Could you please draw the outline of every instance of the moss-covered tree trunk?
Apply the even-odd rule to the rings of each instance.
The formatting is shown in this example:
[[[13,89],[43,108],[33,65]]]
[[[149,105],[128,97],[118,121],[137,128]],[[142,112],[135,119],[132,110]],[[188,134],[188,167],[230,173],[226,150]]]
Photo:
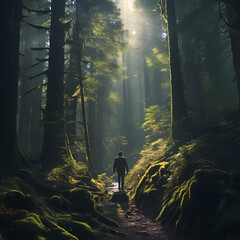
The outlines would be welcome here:
[[[65,120],[64,105],[64,85],[63,81],[64,75],[64,39],[65,33],[64,29],[65,7],[65,0],[52,0],[51,7],[52,14],[51,17],[50,42],[49,59],[48,82],[47,94],[47,98],[44,122],[44,135],[42,157],[41,156],[43,166],[47,171],[61,164],[65,164],[67,158],[72,160],[70,150],[68,144],[66,132]]]
[[[185,139],[187,134],[189,130],[189,120],[188,113],[186,108],[184,92],[184,88],[182,79],[181,70],[179,51],[178,40],[178,34],[176,20],[175,4],[175,0],[167,0],[167,9],[168,31],[169,47],[170,67],[170,71],[171,93],[171,111],[172,115],[171,124],[171,138],[173,139],[180,140]]]
[[[0,125],[1,129],[0,146],[0,154],[1,158],[0,163],[0,176],[5,175],[22,164],[22,158],[19,153],[17,145],[16,136],[16,123],[17,101],[18,84],[19,60],[19,51],[20,29],[20,22],[22,18],[22,4],[21,0],[9,0],[1,3],[2,10],[1,19],[2,28],[1,31],[1,42],[0,47],[1,53],[0,57],[1,61],[0,63],[1,69],[1,95],[0,102],[1,116]]]

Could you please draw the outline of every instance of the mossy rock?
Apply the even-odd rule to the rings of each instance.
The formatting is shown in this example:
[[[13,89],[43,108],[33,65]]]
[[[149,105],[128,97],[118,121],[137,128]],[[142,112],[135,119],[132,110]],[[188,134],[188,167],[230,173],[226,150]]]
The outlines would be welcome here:
[[[70,226],[71,228],[72,233],[80,239],[85,240],[92,239],[93,235],[92,228],[86,223],[74,221],[72,221]]]
[[[50,203],[53,207],[64,210],[69,211],[71,208],[71,204],[66,198],[62,196],[55,195],[50,198]]]
[[[69,199],[72,205],[72,210],[79,213],[94,213],[95,211],[95,202],[93,198],[93,196],[90,191],[84,189],[78,188],[76,188],[71,190],[70,199]]]
[[[24,194],[20,191],[16,190],[12,190],[8,192],[7,192],[4,199],[4,205],[8,208],[19,209],[19,207],[20,207],[22,203],[24,198]]]
[[[125,191],[119,191],[121,192],[117,192],[113,193],[111,197],[110,198],[111,201],[116,202],[122,202],[127,203],[129,201],[129,197],[127,195]]]
[[[78,238],[77,237],[73,235],[69,232],[55,223],[51,221],[50,221],[46,218],[42,218],[42,220],[44,224],[48,229],[46,235],[46,239],[57,240],[78,240]]]
[[[45,233],[46,233],[46,229],[42,222],[41,223],[40,217],[36,214],[34,213],[30,213],[26,218],[19,220],[14,221],[11,225],[11,227],[10,229],[6,234],[7,239],[12,240],[10,239],[29,240],[34,240],[39,238],[40,237],[44,237]]]
[[[80,238],[81,239],[89,239],[93,236],[92,229],[87,223],[73,220],[71,215],[69,214],[65,214],[63,215],[59,215],[57,219],[57,221],[58,225],[75,236]]]
[[[84,222],[86,223],[93,228],[97,228],[101,226],[100,222],[90,214],[84,214],[72,213],[72,216],[73,220],[80,222]]]
[[[5,206],[9,209],[19,210],[20,209],[25,209],[31,211],[37,209],[36,203],[35,202],[35,198],[31,195],[26,195],[21,192],[22,191],[14,190],[10,190],[12,191],[8,191],[5,195],[4,201],[3,201]]]
[[[64,229],[60,227],[58,227],[53,229],[52,229],[47,232],[47,239],[50,238],[48,239],[55,240],[78,240],[78,238],[70,233],[68,232]]]
[[[37,214],[33,213],[31,213],[25,218],[20,220],[16,220],[14,223],[14,226],[18,229],[20,229],[24,231],[24,232],[35,233],[44,233],[45,231],[45,227],[40,219],[40,218]]]
[[[196,170],[192,178],[175,187],[166,198],[162,206],[162,209],[158,218],[161,219],[164,226],[176,226],[179,232],[179,233],[189,235],[194,234],[198,234],[200,239],[207,234],[208,238],[205,239],[214,239],[213,229],[216,227],[219,218],[217,210],[220,203],[223,198],[230,198],[229,193],[230,174],[224,171],[216,169],[200,169]]]
[[[39,240],[46,240],[46,238],[42,236],[36,236],[36,238],[34,239]]]

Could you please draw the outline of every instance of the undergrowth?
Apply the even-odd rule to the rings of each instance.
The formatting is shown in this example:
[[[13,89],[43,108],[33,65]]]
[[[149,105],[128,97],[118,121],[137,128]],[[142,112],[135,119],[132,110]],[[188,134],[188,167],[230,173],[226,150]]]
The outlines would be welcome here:
[[[210,129],[204,135],[185,144],[180,147],[173,143],[163,142],[162,140],[156,141],[145,147],[141,153],[142,157],[131,172],[127,179],[128,184],[133,183],[133,188],[130,194],[138,208],[145,210],[150,210],[157,219],[162,222],[164,227],[173,229],[178,236],[184,239],[238,239],[240,238],[240,231],[238,227],[240,222],[240,203],[240,182],[239,173],[240,137],[239,116],[237,118],[225,121]],[[161,166],[165,162],[169,164]]]
[[[7,178],[1,179],[0,192],[0,238],[11,240],[17,239],[24,240],[31,240],[35,239],[48,240],[80,240],[114,239],[113,235],[109,233],[109,227],[116,223],[110,219],[104,217],[100,212],[103,208],[99,200],[106,195],[105,190],[105,186],[112,180],[104,174],[100,175],[97,180],[93,179],[87,170],[87,166],[82,163],[72,165],[66,164],[66,165],[53,169],[50,173],[46,174],[37,169],[19,169]]]

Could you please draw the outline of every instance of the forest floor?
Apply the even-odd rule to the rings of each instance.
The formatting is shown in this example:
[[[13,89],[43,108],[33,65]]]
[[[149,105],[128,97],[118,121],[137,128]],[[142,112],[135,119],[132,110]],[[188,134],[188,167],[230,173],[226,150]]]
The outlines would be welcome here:
[[[104,206],[103,214],[108,217],[114,220],[121,226],[120,228],[114,227],[112,228],[112,232],[116,234],[115,240],[121,239],[130,240],[130,239],[139,240],[172,240],[174,239],[168,235],[163,229],[160,223],[153,220],[145,215],[130,202],[121,202],[115,203],[105,198],[102,202]],[[107,190],[111,195],[118,192],[117,182],[113,182],[111,186]]]

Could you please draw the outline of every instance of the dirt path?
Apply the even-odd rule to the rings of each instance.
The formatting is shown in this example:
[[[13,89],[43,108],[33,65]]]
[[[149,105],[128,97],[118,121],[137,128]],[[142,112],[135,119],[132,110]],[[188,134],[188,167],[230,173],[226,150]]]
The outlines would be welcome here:
[[[162,228],[160,224],[150,219],[145,216],[137,209],[136,209],[134,205],[130,203],[113,203],[108,200],[103,200],[104,210],[104,215],[113,219],[120,224],[121,228],[112,228],[112,232],[116,232],[116,240],[122,239],[125,240],[166,240],[173,240],[166,233]],[[111,195],[115,192],[118,192],[117,183],[113,182],[112,186],[108,190]]]

